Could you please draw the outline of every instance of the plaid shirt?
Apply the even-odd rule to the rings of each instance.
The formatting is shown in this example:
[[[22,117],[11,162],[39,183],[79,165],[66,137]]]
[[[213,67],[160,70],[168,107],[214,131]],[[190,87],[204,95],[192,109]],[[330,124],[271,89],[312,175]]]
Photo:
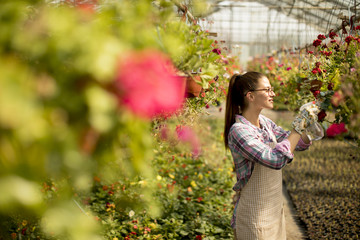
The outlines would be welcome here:
[[[232,189],[235,191],[239,191],[243,188],[250,178],[255,165],[253,164],[258,163],[274,169],[280,169],[293,160],[293,155],[290,150],[290,143],[287,139],[291,131],[286,131],[277,125],[267,117],[260,115],[259,118],[261,129],[253,125],[241,115],[236,115],[236,122],[232,126],[229,133],[229,148],[231,151],[235,166],[235,170],[237,178],[237,182]],[[295,150],[299,151],[306,150],[311,144],[306,144],[300,139]],[[277,143],[273,149],[269,146],[271,142],[274,142],[272,136],[276,137]]]

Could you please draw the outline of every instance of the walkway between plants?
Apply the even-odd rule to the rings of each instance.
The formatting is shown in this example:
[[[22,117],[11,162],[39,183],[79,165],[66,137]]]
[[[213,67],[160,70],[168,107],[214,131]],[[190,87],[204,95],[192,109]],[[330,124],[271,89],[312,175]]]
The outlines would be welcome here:
[[[287,240],[297,240],[306,239],[305,230],[301,225],[293,204],[287,191],[285,184],[283,186],[283,197],[285,214],[286,224]],[[274,121],[280,120],[283,122],[287,122],[293,120],[293,114],[287,111],[283,111],[263,110],[262,114],[268,117]],[[219,108],[215,108],[211,107],[206,111],[209,113],[209,117],[215,117],[224,118],[225,105],[223,105]],[[218,110],[221,109],[221,111]]]

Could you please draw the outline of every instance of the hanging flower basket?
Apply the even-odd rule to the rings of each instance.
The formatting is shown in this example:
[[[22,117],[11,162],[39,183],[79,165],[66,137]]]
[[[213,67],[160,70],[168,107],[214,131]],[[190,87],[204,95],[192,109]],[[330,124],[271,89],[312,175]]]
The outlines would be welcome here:
[[[200,92],[201,94],[202,87],[200,83],[198,82],[201,82],[201,79],[199,75],[195,76],[188,76],[186,79],[186,97],[189,98],[199,97]]]

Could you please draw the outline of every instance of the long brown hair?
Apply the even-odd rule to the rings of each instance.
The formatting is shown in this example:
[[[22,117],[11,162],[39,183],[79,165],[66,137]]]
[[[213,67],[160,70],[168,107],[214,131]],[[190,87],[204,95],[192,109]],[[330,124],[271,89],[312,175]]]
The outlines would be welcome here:
[[[235,115],[241,113],[247,106],[245,99],[245,94],[251,90],[255,90],[259,79],[266,77],[264,74],[257,72],[248,72],[242,75],[240,74],[234,74],[231,78],[229,84],[226,102],[225,122],[224,133],[224,139],[225,147],[228,148],[228,135],[231,127],[235,122]]]

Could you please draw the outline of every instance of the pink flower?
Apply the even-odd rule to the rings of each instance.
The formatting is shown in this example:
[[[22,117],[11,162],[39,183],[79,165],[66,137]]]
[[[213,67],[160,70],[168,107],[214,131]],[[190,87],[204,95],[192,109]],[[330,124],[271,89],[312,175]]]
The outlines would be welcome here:
[[[179,140],[183,142],[188,143],[190,144],[192,148],[192,152],[194,156],[198,156],[200,153],[200,143],[198,138],[191,128],[187,126],[177,126],[176,128],[176,132]]]
[[[137,52],[132,52],[123,57],[118,64],[118,71],[116,79],[116,84],[119,102],[129,109],[135,114],[141,117],[150,118],[160,115],[168,115],[172,114],[181,107],[183,102],[185,93],[184,82],[181,78],[176,76],[173,69],[175,69],[172,65],[169,58],[162,53],[156,50],[144,50]]]
[[[292,69],[293,68],[289,67],[286,69],[288,71]]]
[[[345,125],[346,124],[342,123],[339,124],[336,123],[331,125],[330,126],[326,131],[326,135],[329,137],[334,137],[343,133],[346,133],[347,131],[346,127],[345,129]]]
[[[332,105],[336,107],[338,107],[342,102],[344,98],[343,94],[341,93],[343,92],[337,91],[336,91],[332,97],[331,100]]]
[[[163,140],[167,140],[169,136],[169,130],[167,126],[166,125],[162,125],[164,126],[161,126],[159,133],[160,131],[160,139]]]
[[[221,54],[221,50],[217,48],[215,48],[211,51],[219,55]]]
[[[313,54],[315,52],[311,51],[308,51],[308,54]]]
[[[356,26],[355,30],[360,30],[360,25],[359,25],[357,26]]]

